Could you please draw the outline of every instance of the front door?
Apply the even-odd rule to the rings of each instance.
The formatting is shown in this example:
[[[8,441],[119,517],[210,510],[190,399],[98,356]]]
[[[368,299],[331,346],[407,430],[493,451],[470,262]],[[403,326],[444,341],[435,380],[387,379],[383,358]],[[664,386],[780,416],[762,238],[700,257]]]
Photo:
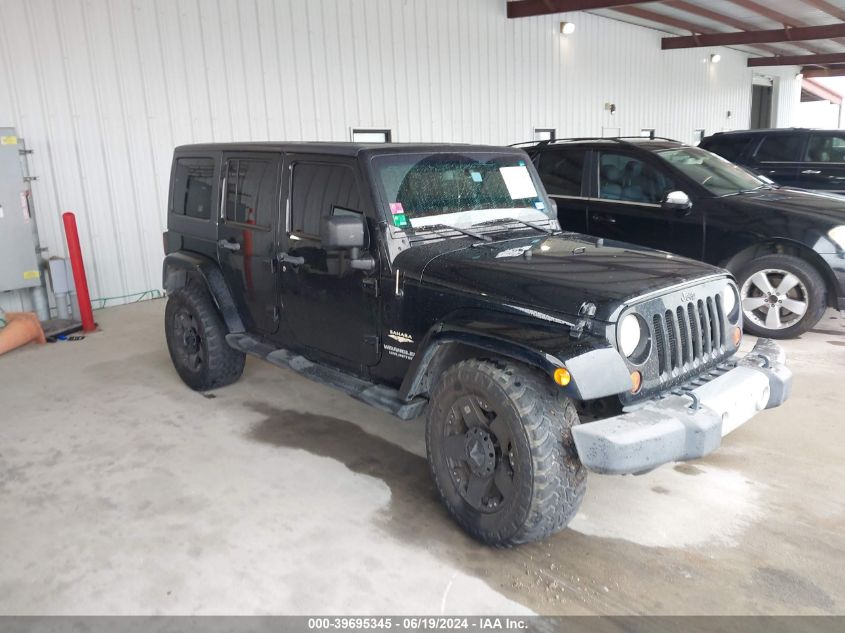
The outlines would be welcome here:
[[[279,329],[275,254],[277,250],[278,231],[280,216],[280,189],[281,155],[270,153],[229,153],[224,155],[223,166],[222,197],[218,233],[218,256],[221,268],[237,305],[241,307],[242,317],[248,330],[272,334]]]
[[[370,215],[369,205],[362,195],[363,188],[355,161],[341,162],[303,156],[291,158],[288,187],[288,220],[280,257],[281,297],[283,314],[292,334],[292,344],[308,355],[329,357],[334,363],[363,374],[366,367],[377,363],[380,354],[375,277],[377,271],[354,270],[350,264],[352,253],[344,250],[328,250],[323,247],[320,236],[323,219],[342,214],[357,214]],[[378,262],[377,248],[364,249],[359,258],[369,254]],[[373,221],[368,223],[372,242]]]
[[[666,171],[634,154],[616,150],[596,151],[594,164],[597,171],[596,189],[588,200],[588,234],[669,251],[700,260],[703,255],[703,211],[695,206],[685,211],[663,209],[661,202],[668,191],[683,190]]]

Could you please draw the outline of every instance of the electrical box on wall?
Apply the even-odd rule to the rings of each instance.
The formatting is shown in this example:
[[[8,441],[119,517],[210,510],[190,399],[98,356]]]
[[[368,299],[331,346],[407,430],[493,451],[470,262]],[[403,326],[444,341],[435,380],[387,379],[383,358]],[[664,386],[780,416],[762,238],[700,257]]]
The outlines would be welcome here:
[[[23,148],[13,128],[0,128],[0,291],[6,291],[40,286],[41,282],[36,246],[35,230],[31,210],[30,191],[23,172],[20,153]]]

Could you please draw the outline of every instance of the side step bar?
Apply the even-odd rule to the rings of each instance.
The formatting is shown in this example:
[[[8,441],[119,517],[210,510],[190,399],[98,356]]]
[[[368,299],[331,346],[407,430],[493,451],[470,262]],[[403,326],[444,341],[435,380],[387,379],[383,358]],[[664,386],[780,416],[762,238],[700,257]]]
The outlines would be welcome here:
[[[267,361],[277,366],[294,371],[312,380],[332,386],[369,405],[388,412],[404,420],[410,420],[419,416],[427,404],[427,399],[417,397],[409,401],[401,401],[396,390],[369,382],[341,371],[320,365],[284,349],[274,347],[248,334],[242,333],[231,333],[226,336],[227,343],[233,348]]]

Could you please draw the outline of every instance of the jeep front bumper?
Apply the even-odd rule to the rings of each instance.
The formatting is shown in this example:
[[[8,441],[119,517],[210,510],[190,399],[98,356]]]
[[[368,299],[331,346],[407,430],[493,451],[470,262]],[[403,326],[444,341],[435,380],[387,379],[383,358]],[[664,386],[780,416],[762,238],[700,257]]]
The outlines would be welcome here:
[[[733,369],[682,395],[672,395],[650,401],[635,410],[602,420],[573,427],[572,434],[582,465],[595,472],[606,474],[625,474],[645,472],[665,463],[699,458],[718,448],[722,437],[743,424],[763,409],[779,406],[788,398],[793,374],[784,364],[785,354],[779,345],[768,339],[759,339],[750,353],[738,361]]]

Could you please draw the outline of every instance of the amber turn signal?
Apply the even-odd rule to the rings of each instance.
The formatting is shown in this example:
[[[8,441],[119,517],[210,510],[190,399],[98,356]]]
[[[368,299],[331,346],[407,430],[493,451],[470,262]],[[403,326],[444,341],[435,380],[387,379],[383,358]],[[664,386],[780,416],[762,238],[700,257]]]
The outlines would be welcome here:
[[[640,391],[642,384],[642,376],[640,372],[635,370],[636,371],[631,372],[631,376],[632,386],[631,393],[634,394],[638,393]]]
[[[733,342],[735,347],[737,347],[740,345],[742,334],[741,328],[735,326],[732,333]]]
[[[571,375],[566,368],[557,368],[554,372],[553,377],[555,382],[560,386],[566,387],[571,381]]]

